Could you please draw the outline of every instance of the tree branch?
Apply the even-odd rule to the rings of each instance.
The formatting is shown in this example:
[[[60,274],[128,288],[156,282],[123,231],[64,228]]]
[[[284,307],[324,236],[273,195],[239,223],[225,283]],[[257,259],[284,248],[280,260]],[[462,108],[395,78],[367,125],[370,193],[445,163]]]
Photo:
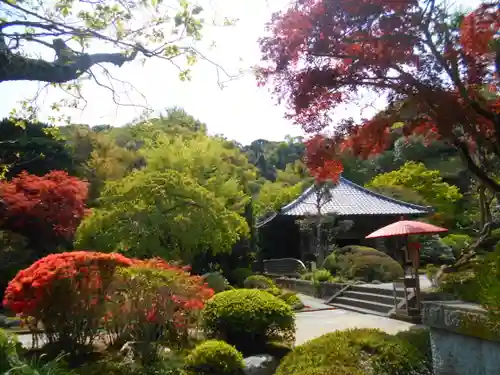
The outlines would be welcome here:
[[[470,171],[494,193],[500,193],[500,185],[493,179],[479,166],[475,163],[470,154],[465,143],[464,143],[457,140],[453,143],[466,163]]]
[[[55,83],[64,83],[76,79],[93,66],[100,63],[110,63],[120,67],[126,62],[134,60],[137,55],[139,49],[136,49],[128,56],[121,53],[111,53],[83,54],[74,56],[74,58],[66,63],[62,64],[57,61],[52,63],[44,60],[29,58],[4,50],[0,50],[0,82],[9,81],[35,81]]]

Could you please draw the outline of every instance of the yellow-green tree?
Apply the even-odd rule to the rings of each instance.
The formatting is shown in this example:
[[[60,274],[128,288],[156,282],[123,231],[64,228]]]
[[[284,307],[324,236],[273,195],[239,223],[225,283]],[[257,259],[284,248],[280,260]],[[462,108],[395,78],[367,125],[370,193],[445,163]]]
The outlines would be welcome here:
[[[444,224],[452,222],[456,209],[456,202],[462,198],[462,195],[457,187],[449,184],[442,179],[439,171],[427,169],[423,163],[418,163],[410,161],[397,170],[379,175],[372,179],[367,185],[367,187],[377,189],[382,188],[400,187],[412,190],[418,194],[425,202],[436,210],[433,219],[436,222]]]
[[[237,213],[226,208],[223,201],[207,188],[202,186],[192,176],[173,170],[160,171],[142,170],[135,172],[120,180],[107,183],[101,195],[99,207],[93,210],[90,216],[83,221],[77,232],[76,244],[77,248],[91,248],[103,251],[119,251],[135,257],[145,257],[160,256],[167,259],[181,259],[189,263],[197,253],[208,251],[215,253],[229,251],[234,243],[243,235],[247,235],[248,227],[244,219]]]
[[[247,183],[256,179],[256,168],[249,163],[245,155],[231,143],[219,138],[211,137],[201,133],[192,134],[188,137],[171,136],[161,133],[151,140],[141,152],[146,162],[146,170],[151,171],[159,171],[174,170],[190,176],[200,184],[210,191],[227,207],[241,213],[250,198],[247,189]]]

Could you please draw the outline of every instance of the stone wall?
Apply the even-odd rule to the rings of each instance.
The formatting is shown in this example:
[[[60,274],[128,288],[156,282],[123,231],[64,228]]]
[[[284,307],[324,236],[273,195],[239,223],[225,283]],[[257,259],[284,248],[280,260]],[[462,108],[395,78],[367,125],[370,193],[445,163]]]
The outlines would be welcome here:
[[[500,333],[494,329],[488,320],[483,309],[476,305],[464,303],[457,301],[447,302],[425,302],[423,310],[423,323],[430,328],[431,343],[435,375],[491,375],[500,374]]]

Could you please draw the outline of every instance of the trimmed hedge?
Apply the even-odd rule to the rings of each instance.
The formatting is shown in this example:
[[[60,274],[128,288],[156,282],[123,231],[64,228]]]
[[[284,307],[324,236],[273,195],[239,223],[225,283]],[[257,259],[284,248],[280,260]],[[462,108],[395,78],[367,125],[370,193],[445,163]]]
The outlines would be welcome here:
[[[270,289],[276,287],[276,285],[272,279],[263,275],[252,275],[248,277],[247,277],[244,282],[244,288],[249,289]]]
[[[323,267],[337,276],[349,279],[360,279],[364,281],[369,282],[376,280],[383,282],[388,282],[393,281],[398,278],[403,277],[404,274],[402,266],[395,260],[386,254],[373,248],[362,246],[346,246],[339,249],[334,253],[330,254],[325,260]]]
[[[425,359],[418,349],[397,337],[375,329],[354,329],[330,333],[308,342],[298,347],[283,359],[275,375],[360,375],[373,374],[396,375],[430,375],[425,364]]]
[[[244,364],[242,354],[233,346],[223,341],[215,340],[208,340],[196,346],[186,358],[186,368],[190,374],[203,375],[235,375],[243,373]]]
[[[265,291],[253,289],[236,289],[217,294],[209,300],[203,311],[203,320],[206,334],[210,338],[224,340],[246,354],[257,354],[266,343],[273,341],[293,344],[295,337],[295,317],[292,308],[283,301]]]

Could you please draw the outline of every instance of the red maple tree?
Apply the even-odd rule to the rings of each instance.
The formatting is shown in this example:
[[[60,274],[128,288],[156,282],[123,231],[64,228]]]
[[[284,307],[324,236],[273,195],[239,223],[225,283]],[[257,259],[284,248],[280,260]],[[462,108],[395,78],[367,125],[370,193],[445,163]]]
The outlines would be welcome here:
[[[500,192],[500,185],[493,176],[500,163],[500,102],[498,94],[498,73],[500,69],[500,51],[498,37],[500,25],[500,11],[498,1],[486,2],[468,15],[453,14],[434,0],[300,0],[287,10],[274,14],[268,25],[270,35],[260,40],[265,65],[260,70],[260,84],[270,84],[280,100],[285,100],[291,110],[288,116],[301,125],[306,132],[318,135],[333,122],[332,114],[339,105],[358,102],[360,96],[374,95],[387,98],[388,107],[376,116],[358,123],[348,119],[337,120],[331,135],[320,140],[316,135],[308,145],[307,164],[321,174],[327,163],[333,173],[342,171],[337,161],[332,168],[332,162],[343,148],[348,148],[358,155],[366,157],[385,150],[391,144],[395,130],[406,135],[418,133],[433,138],[441,138],[456,147],[470,170],[486,186],[496,193]]]
[[[10,181],[0,181],[0,228],[21,234],[29,239],[32,248],[39,249],[52,250],[63,242],[70,243],[77,228],[87,211],[85,203],[88,193],[87,183],[75,177],[69,176],[65,171],[52,171],[42,177],[23,172]]]

